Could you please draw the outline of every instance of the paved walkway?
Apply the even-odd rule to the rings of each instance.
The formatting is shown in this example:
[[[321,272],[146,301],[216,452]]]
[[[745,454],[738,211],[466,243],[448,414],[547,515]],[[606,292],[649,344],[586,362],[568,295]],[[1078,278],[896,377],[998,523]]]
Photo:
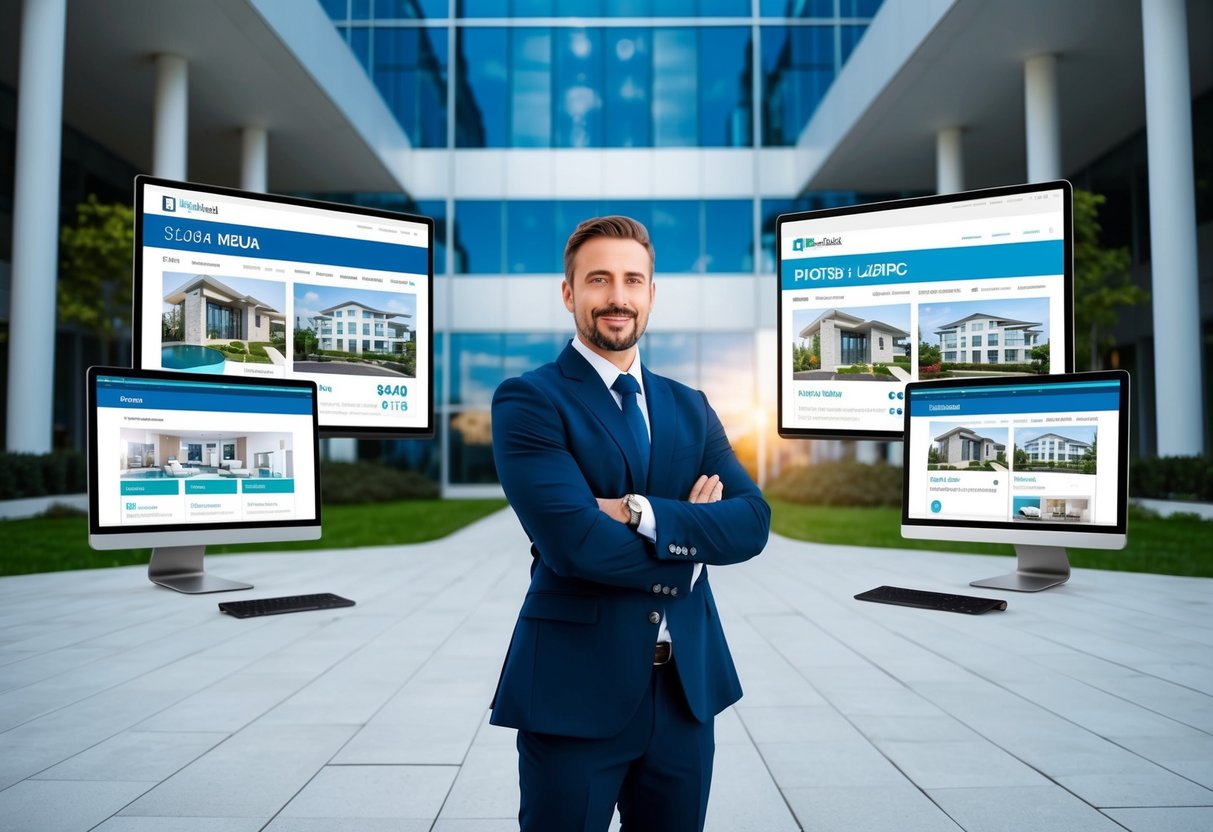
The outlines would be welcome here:
[[[237,620],[216,613],[217,596],[182,596],[153,586],[138,567],[0,579],[0,828],[8,832],[321,832],[493,832],[514,829],[517,795],[513,732],[487,725],[487,707],[526,582],[528,555],[514,515],[503,511],[443,541],[410,547],[209,558],[214,573],[257,584],[244,598],[329,590],[358,600],[348,610]],[[1026,830],[1173,832],[1213,828],[1213,580],[1078,570],[1067,586],[1035,595],[1007,593],[1008,611],[975,617],[855,602],[851,595],[882,583],[970,593],[966,581],[1008,570],[1008,559],[810,545],[774,538],[762,557],[744,566],[712,570],[712,579],[747,696],[718,719],[718,752],[708,827],[712,832]]]

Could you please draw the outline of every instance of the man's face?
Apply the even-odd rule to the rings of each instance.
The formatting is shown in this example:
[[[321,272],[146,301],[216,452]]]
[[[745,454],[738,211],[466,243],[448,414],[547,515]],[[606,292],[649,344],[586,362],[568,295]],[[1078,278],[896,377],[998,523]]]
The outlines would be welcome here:
[[[562,282],[562,295],[567,309],[573,313],[577,330],[586,343],[603,351],[629,351],[644,333],[654,299],[655,288],[651,278],[651,262],[647,249],[635,240],[600,237],[588,240],[578,250],[573,263],[573,279]]]

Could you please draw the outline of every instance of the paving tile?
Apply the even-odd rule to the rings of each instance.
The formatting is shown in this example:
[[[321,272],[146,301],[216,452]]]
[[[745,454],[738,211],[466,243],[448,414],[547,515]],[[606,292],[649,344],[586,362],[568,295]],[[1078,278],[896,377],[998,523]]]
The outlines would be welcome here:
[[[280,812],[279,818],[372,819],[435,819],[459,770],[454,767],[422,766],[328,766],[320,771]]]
[[[858,714],[850,717],[851,722],[857,730],[870,740],[877,741],[911,741],[928,742],[951,741],[972,741],[979,738],[973,730],[951,716],[923,716],[911,718],[896,716],[879,716]]]
[[[758,749],[780,789],[819,787],[823,786],[836,787],[904,784],[906,780],[887,759],[863,739],[847,742],[768,743],[758,744]]]
[[[137,781],[157,783],[167,778],[227,738],[229,734],[216,732],[156,732],[126,731],[89,749],[37,775],[36,779],[60,780]]]
[[[1179,806],[1200,807],[1213,807],[1213,791],[1172,773],[1159,770],[1152,774],[1085,774],[1069,775],[1055,778],[1058,783],[1089,803],[1100,808]]]
[[[910,742],[883,741],[876,745],[918,788],[928,790],[932,789],[1046,785],[1047,781],[1043,776],[991,743],[979,741]]]
[[[396,712],[393,718],[376,718],[359,730],[333,761],[340,765],[458,765],[463,761],[479,728],[485,705],[484,700],[468,705],[445,707],[431,705],[421,706],[407,712]]]
[[[783,800],[775,783],[754,746],[745,743],[717,747],[713,769],[713,777],[704,832],[796,832],[799,828]]]
[[[1097,810],[1059,787],[1050,785],[1035,787],[966,788],[930,790],[927,796],[967,832],[1022,832],[1029,830],[1076,832],[1123,832],[1123,828]]]
[[[0,792],[0,819],[6,832],[85,832],[110,817],[149,788],[149,783],[85,781],[41,781],[27,780]]]
[[[281,816],[265,827],[265,832],[430,832],[433,822],[428,819],[370,818],[286,818]]]
[[[518,754],[515,747],[502,745],[473,746],[460,768],[440,815],[443,819],[487,819],[516,817],[519,807]]]
[[[432,832],[518,832],[519,826],[518,820],[514,817],[503,819],[448,819],[440,818],[433,827]],[[276,832],[274,829],[266,832]]]
[[[734,707],[753,741],[759,744],[789,742],[809,743],[814,742],[855,740],[860,737],[856,727],[832,707],[827,705],[803,707],[795,706],[767,707],[752,707],[740,704]]]
[[[1105,810],[1105,814],[1122,825],[1130,832],[1206,832],[1213,827],[1213,808],[1201,807],[1191,808],[1151,808],[1113,809]]]
[[[883,832],[891,830],[898,832],[961,832],[961,828],[919,790],[909,785],[877,788],[797,788],[784,790],[784,794],[802,828],[816,832]]]
[[[267,822],[269,818],[196,818],[119,816],[111,818],[95,828],[94,832],[260,832]]]

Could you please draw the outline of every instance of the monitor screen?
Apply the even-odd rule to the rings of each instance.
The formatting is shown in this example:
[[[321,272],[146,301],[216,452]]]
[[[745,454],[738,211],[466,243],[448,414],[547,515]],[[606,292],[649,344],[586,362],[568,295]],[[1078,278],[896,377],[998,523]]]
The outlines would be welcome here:
[[[425,217],[139,176],[136,180],[134,330],[134,366],[233,377],[312,379],[318,384],[320,428],[325,435],[433,436],[433,221]]]
[[[97,367],[88,372],[89,438],[89,535],[92,548],[198,546],[210,543],[316,539],[320,533],[320,507],[316,386],[312,381],[228,376],[202,377],[193,374]]]
[[[908,537],[1100,548],[1123,547],[1127,520],[1128,416],[1128,375],[1123,370],[1030,377],[962,379],[908,384],[906,389],[902,532]]]
[[[781,215],[777,223],[778,257],[779,433],[788,438],[901,438],[905,385],[909,381],[967,376],[1065,372],[1073,369],[1071,191],[1068,182],[1060,181]]]

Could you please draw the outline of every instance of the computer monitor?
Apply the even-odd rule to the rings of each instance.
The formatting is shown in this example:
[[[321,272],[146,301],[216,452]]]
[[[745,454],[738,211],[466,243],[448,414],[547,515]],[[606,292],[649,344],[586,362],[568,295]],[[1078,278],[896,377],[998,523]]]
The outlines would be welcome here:
[[[434,221],[428,217],[140,176],[135,181],[133,366],[237,377],[313,379],[319,387],[320,428],[324,435],[419,438],[434,434],[433,357],[433,277]]]
[[[152,582],[184,593],[206,593],[251,588],[249,584],[218,578],[203,571],[206,544],[319,539],[321,531],[317,390],[314,381],[233,376],[209,377],[186,373],[92,366],[87,372],[89,512],[89,545],[96,550],[152,547],[148,573]]]
[[[1125,371],[1113,371],[1001,378],[963,378],[907,384],[905,391],[904,479],[901,532],[905,538],[1011,543],[1019,558],[1016,573],[971,582],[975,586],[1034,592],[1065,582],[1071,573],[1065,546],[1118,550],[1126,544],[1128,495],[1129,377]]]
[[[781,215],[777,222],[778,271],[777,296],[779,434],[787,438],[902,438],[905,384],[910,381],[987,374],[1067,372],[1073,370],[1071,188],[1066,181],[1050,182]]]

